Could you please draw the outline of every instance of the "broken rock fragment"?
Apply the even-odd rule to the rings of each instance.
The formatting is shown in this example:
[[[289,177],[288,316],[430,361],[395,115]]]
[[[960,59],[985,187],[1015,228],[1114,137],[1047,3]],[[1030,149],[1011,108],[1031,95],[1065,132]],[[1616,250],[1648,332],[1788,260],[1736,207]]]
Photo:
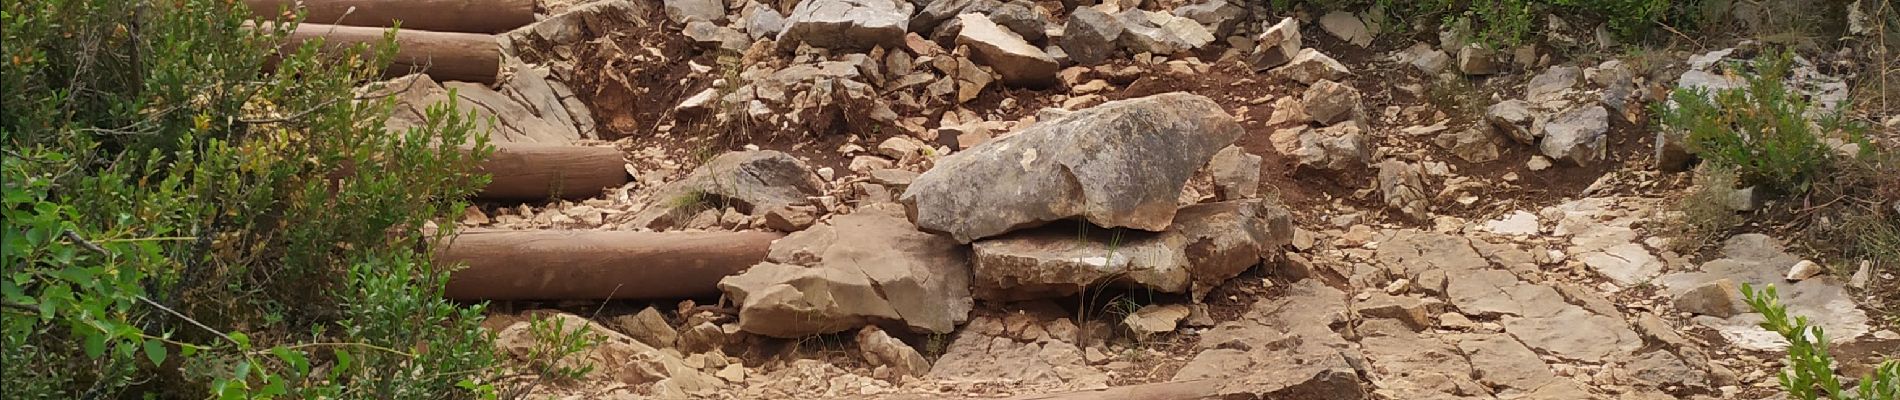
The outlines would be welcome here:
[[[1422,221],[1428,219],[1429,201],[1430,197],[1426,195],[1423,170],[1419,165],[1396,160],[1387,160],[1380,164],[1378,176],[1379,188],[1387,207],[1413,219]]]
[[[1329,125],[1342,121],[1360,119],[1364,114],[1361,94],[1356,88],[1330,80],[1319,80],[1305,91],[1302,98],[1307,113],[1316,122]]]
[[[1268,69],[1288,63],[1300,50],[1302,45],[1299,30],[1298,21],[1290,17],[1286,17],[1276,24],[1266,27],[1261,35],[1256,38],[1256,46],[1249,58],[1249,62],[1256,71]]]
[[[1220,106],[1204,96],[1184,93],[1171,93],[1106,103],[1052,120],[1040,122],[1014,134],[943,158],[913,182],[899,199],[913,210],[919,229],[946,233],[962,243],[1056,220],[1079,217],[1102,227],[1124,227],[1153,231],[1163,230],[1173,221],[1177,198],[1186,181],[1218,151],[1232,143],[1242,128]]]
[[[1074,63],[1081,65],[1094,65],[1107,61],[1117,48],[1117,44],[1124,30],[1121,20],[1091,7],[1078,7],[1072,13],[1064,26],[1063,34],[1058,43]]]
[[[982,14],[966,13],[958,17],[963,26],[956,39],[958,44],[969,45],[979,59],[996,70],[1007,84],[1020,87],[1045,87],[1055,83],[1058,65],[1053,58],[1015,33],[1004,29]]]
[[[1305,84],[1313,84],[1320,81],[1330,81],[1340,79],[1351,73],[1346,66],[1332,58],[1314,49],[1308,48],[1301,50],[1285,65],[1273,70],[1274,73]]]
[[[1557,160],[1568,160],[1580,165],[1588,165],[1604,158],[1607,147],[1607,136],[1609,132],[1608,110],[1599,105],[1590,105],[1558,113],[1537,128],[1542,139],[1538,146],[1544,155]]]
[[[891,366],[898,374],[910,376],[922,376],[930,371],[930,364],[916,349],[893,337],[875,326],[866,326],[860,330],[857,336],[857,343],[865,360],[873,366]]]
[[[1309,129],[1301,128],[1289,134],[1295,135],[1289,143],[1293,145],[1293,155],[1296,165],[1319,169],[1339,171],[1365,166],[1370,163],[1371,155],[1370,139],[1364,134],[1364,130],[1356,123],[1345,123],[1317,129]]]

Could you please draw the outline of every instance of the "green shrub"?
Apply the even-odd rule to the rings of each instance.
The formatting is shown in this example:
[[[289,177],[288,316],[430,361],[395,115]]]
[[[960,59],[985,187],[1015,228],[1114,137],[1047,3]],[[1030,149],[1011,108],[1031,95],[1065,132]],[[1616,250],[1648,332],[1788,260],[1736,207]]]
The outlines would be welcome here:
[[[452,227],[451,219],[486,178],[465,173],[487,152],[486,140],[471,134],[473,123],[440,107],[431,110],[427,126],[404,132],[384,132],[392,98],[357,98],[356,85],[377,76],[393,52],[393,41],[337,52],[319,52],[315,42],[277,53],[294,23],[272,25],[250,20],[242,1],[186,0],[129,3],[117,0],[5,1],[0,18],[5,67],[0,74],[0,139],[5,149],[0,210],[3,217],[0,342],[7,396],[24,398],[221,397],[430,398],[473,394],[494,359],[489,337],[477,324],[482,307],[457,305],[441,298],[447,271],[434,265],[428,248]]]
[[[1271,4],[1275,10],[1289,10],[1301,4],[1316,10],[1335,10],[1379,7],[1387,17],[1408,24],[1384,24],[1402,30],[1412,22],[1421,21],[1459,30],[1475,42],[1505,46],[1521,44],[1543,25],[1543,16],[1554,14],[1576,15],[1605,21],[1614,32],[1625,38],[1639,38],[1658,22],[1671,18],[1682,19],[1703,0],[1274,0]]]
[[[1776,193],[1795,193],[1805,191],[1815,177],[1825,172],[1833,162],[1833,151],[1821,140],[1832,133],[1844,140],[1859,140],[1862,127],[1843,117],[1839,111],[1821,113],[1818,119],[1810,119],[1811,107],[1801,94],[1790,89],[1785,82],[1792,61],[1789,54],[1772,52],[1756,59],[1753,74],[1744,74],[1746,83],[1743,87],[1710,93],[1700,88],[1680,88],[1673,93],[1669,104],[1657,104],[1657,114],[1663,128],[1681,133],[1686,148],[1707,162],[1734,171],[1744,186],[1759,186]]]
[[[1790,320],[1785,306],[1780,304],[1775,288],[1771,285],[1761,291],[1754,290],[1750,285],[1744,284],[1742,293],[1747,303],[1764,317],[1761,327],[1779,335],[1789,342],[1788,353],[1788,368],[1779,374],[1779,384],[1793,399],[1808,400],[1822,399],[1845,400],[1855,399],[1872,400],[1891,400],[1900,394],[1900,361],[1884,360],[1871,375],[1862,377],[1857,386],[1845,387],[1833,370],[1834,362],[1829,353],[1827,337],[1822,327],[1813,325],[1806,316],[1797,316]]]

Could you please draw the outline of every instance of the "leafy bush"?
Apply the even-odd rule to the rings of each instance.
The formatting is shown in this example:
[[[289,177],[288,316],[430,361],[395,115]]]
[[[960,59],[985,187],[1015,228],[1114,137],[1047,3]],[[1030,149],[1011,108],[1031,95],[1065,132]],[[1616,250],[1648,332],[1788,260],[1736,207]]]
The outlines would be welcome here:
[[[6,1],[1,16],[5,67],[0,74],[0,140],[5,146],[0,213],[3,217],[0,342],[7,396],[29,398],[172,397],[267,397],[420,398],[469,393],[494,360],[488,335],[477,324],[482,310],[441,299],[447,271],[434,265],[429,248],[485,178],[465,173],[489,150],[469,121],[440,107],[431,110],[427,126],[400,133],[383,129],[393,99],[357,97],[356,84],[377,76],[393,52],[393,43],[322,53],[315,42],[277,52],[294,25],[251,21],[243,2],[215,0],[128,2],[113,0]]]
[[[1784,305],[1780,304],[1775,288],[1771,285],[1760,292],[1744,283],[1743,294],[1747,303],[1765,317],[1760,327],[1780,335],[1789,342],[1788,353],[1788,368],[1779,374],[1779,384],[1793,399],[1808,400],[1822,399],[1845,400],[1856,399],[1875,400],[1895,399],[1900,393],[1900,361],[1886,360],[1869,376],[1862,377],[1857,386],[1845,387],[1833,371],[1834,362],[1829,353],[1827,337],[1822,327],[1815,326],[1804,316],[1796,316],[1791,320]]]
[[[1756,59],[1754,73],[1745,75],[1746,86],[1710,93],[1702,88],[1681,88],[1672,93],[1670,104],[1657,104],[1657,113],[1663,128],[1681,133],[1686,149],[1708,162],[1735,171],[1744,185],[1758,185],[1775,192],[1788,193],[1805,191],[1813,179],[1833,165],[1833,152],[1821,139],[1831,134],[1841,136],[1846,140],[1858,140],[1863,128],[1842,116],[1840,112],[1822,112],[1819,119],[1810,120],[1811,107],[1801,94],[1790,89],[1785,82],[1792,61],[1789,53],[1770,53]]]
[[[1301,3],[1318,10],[1335,10],[1375,6],[1383,10],[1386,15],[1401,21],[1422,20],[1457,29],[1477,42],[1495,45],[1515,45],[1530,37],[1543,20],[1538,17],[1555,13],[1581,15],[1604,20],[1614,32],[1626,37],[1641,37],[1656,23],[1672,16],[1684,14],[1677,11],[1694,8],[1702,0],[1274,0],[1272,4],[1276,10],[1288,10]]]

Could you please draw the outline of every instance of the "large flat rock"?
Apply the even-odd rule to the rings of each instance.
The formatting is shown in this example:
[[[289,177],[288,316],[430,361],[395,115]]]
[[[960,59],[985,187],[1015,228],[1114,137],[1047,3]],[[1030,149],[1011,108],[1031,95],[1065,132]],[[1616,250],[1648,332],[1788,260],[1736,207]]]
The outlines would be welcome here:
[[[764,264],[722,281],[719,286],[740,305],[740,328],[753,333],[789,338],[854,329],[873,322],[907,327],[916,332],[948,333],[967,319],[972,307],[967,250],[947,237],[917,231],[894,204],[885,203],[834,217],[829,221],[792,234],[774,243]]]
[[[1781,303],[1786,306],[1790,317],[1801,316],[1809,318],[1815,326],[1823,327],[1834,344],[1850,343],[1871,331],[1868,315],[1856,305],[1840,278],[1829,275],[1818,276],[1797,282],[1788,282],[1782,274],[1801,259],[1785,251],[1780,241],[1762,234],[1741,234],[1728,239],[1723,249],[1723,258],[1703,263],[1699,272],[1688,272],[1665,275],[1657,279],[1671,295],[1678,295],[1723,279],[1730,279],[1737,285],[1748,284],[1759,290],[1770,284],[1775,285]],[[1786,348],[1787,342],[1778,335],[1757,326],[1763,319],[1760,313],[1750,312],[1727,317],[1701,316],[1693,318],[1696,323],[1713,328],[1732,344],[1746,349],[1776,351]]]

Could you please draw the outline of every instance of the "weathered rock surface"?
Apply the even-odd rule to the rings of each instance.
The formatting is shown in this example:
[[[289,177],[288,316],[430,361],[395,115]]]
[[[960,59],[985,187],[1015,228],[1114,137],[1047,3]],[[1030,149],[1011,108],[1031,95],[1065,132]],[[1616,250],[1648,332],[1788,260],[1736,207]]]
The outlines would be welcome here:
[[[767,261],[741,274],[721,280],[720,288],[740,306],[740,328],[757,334],[787,338],[854,329],[873,322],[895,323],[920,332],[948,333],[967,318],[972,306],[969,290],[969,268],[965,251],[951,239],[917,231],[894,204],[865,207],[851,214],[835,216],[830,221],[790,235],[774,243]]]
[[[1256,47],[1249,56],[1248,61],[1256,71],[1276,67],[1290,62],[1302,48],[1302,43],[1297,19],[1287,17],[1276,23],[1266,27],[1256,39]]]
[[[865,360],[873,366],[888,366],[894,369],[897,374],[911,376],[922,376],[930,371],[930,365],[920,352],[875,326],[866,326],[857,333],[857,344]]]
[[[1181,321],[1187,318],[1190,312],[1189,307],[1179,304],[1161,304],[1145,306],[1126,316],[1122,322],[1123,327],[1135,335],[1138,340],[1145,340],[1154,336],[1174,332]]]
[[[1042,388],[1047,391],[1098,389],[1108,387],[1108,375],[1087,366],[1082,349],[1069,342],[1054,340],[1024,343],[1008,337],[1000,337],[973,329],[967,329],[958,333],[926,376],[932,378],[949,380],[994,382],[1015,387]]]
[[[1429,198],[1426,194],[1423,169],[1419,165],[1396,160],[1387,160],[1380,164],[1378,175],[1379,190],[1387,207],[1416,220],[1427,220],[1430,206]]]
[[[1074,295],[1093,285],[1105,283],[1147,288],[1168,293],[1192,292],[1196,298],[1255,264],[1291,239],[1292,231],[1286,210],[1261,199],[1201,204],[1182,208],[1167,231],[1157,233],[1124,231],[1117,233],[1097,228],[1070,226],[1049,226],[979,241],[974,245],[975,296],[987,300],[1002,301]]]
[[[1176,17],[1170,14],[1139,10],[1127,10],[1116,16],[1123,24],[1124,30],[1119,42],[1131,52],[1144,52],[1159,55],[1168,55],[1197,48],[1214,40],[1213,35],[1198,23],[1191,19]]]
[[[1305,111],[1317,123],[1331,125],[1341,121],[1362,119],[1364,115],[1362,96],[1358,90],[1350,86],[1330,80],[1321,80],[1314,83],[1303,93],[1302,100],[1305,105]]]
[[[1581,83],[1583,74],[1581,68],[1570,66],[1556,66],[1534,76],[1527,84],[1526,100],[1532,103],[1543,104],[1562,101]]]
[[[711,23],[723,23],[726,18],[726,10],[722,0],[663,0],[664,10],[669,20],[677,24],[695,20],[705,21]]]
[[[700,210],[712,205],[730,206],[757,215],[776,208],[807,203],[808,197],[822,195],[824,184],[804,163],[782,152],[766,150],[728,153],[712,159],[682,179],[655,189],[647,207],[634,215],[631,222],[636,226],[660,229],[681,225]]]
[[[1207,168],[1214,181],[1220,198],[1224,200],[1235,200],[1256,197],[1259,189],[1261,169],[1263,160],[1260,156],[1248,153],[1245,149],[1237,146],[1230,146],[1217,153],[1210,162]]]
[[[1322,16],[1319,20],[1322,29],[1328,33],[1342,40],[1360,47],[1365,47],[1371,44],[1373,37],[1367,26],[1359,18],[1348,12],[1342,11],[1333,11]]]
[[[1817,326],[1826,327],[1829,340],[1837,345],[1854,341],[1871,331],[1867,314],[1855,305],[1839,277],[1823,276],[1792,283],[1785,281],[1782,275],[1786,267],[1799,262],[1800,258],[1785,252],[1780,241],[1761,234],[1742,234],[1729,238],[1722,249],[1723,258],[1704,263],[1699,272],[1688,272],[1665,275],[1657,280],[1672,294],[1682,294],[1716,281],[1728,279],[1738,284],[1751,284],[1758,290],[1769,284],[1776,286],[1782,304],[1787,306],[1789,314],[1807,316]],[[1700,316],[1692,319],[1698,324],[1713,328],[1732,344],[1747,349],[1772,351],[1783,349],[1788,345],[1777,335],[1756,325],[1763,320],[1761,314],[1749,312],[1725,318],[1713,316]]]
[[[1124,30],[1123,24],[1120,19],[1090,7],[1078,7],[1070,14],[1059,43],[1060,47],[1069,55],[1070,60],[1080,65],[1095,65],[1108,60],[1110,55],[1114,54]]]
[[[672,347],[679,334],[664,318],[656,308],[648,307],[635,314],[618,316],[606,321],[608,325],[643,343],[656,348]]]
[[[1371,140],[1357,123],[1344,123],[1318,129],[1300,128],[1291,132],[1292,137],[1287,140],[1293,149],[1290,154],[1296,159],[1296,165],[1314,168],[1338,171],[1367,166],[1371,158]],[[1275,136],[1282,135],[1276,131]]]
[[[1347,67],[1334,59],[1312,48],[1301,50],[1284,65],[1274,69],[1273,73],[1308,85],[1323,81],[1336,81],[1350,74]]]
[[[1217,394],[1239,398],[1302,398],[1355,400],[1368,398],[1368,387],[1358,378],[1363,359],[1353,345],[1332,328],[1345,322],[1341,311],[1346,309],[1346,294],[1310,279],[1293,283],[1280,295],[1262,299],[1251,306],[1239,320],[1223,322],[1204,333],[1195,347],[1201,351],[1174,375],[1173,381],[1207,379],[1208,384],[1219,386]]]
[[[1495,59],[1495,51],[1489,49],[1477,44],[1471,44],[1460,48],[1457,57],[1457,64],[1460,71],[1466,75],[1487,75],[1499,73],[1500,69]]]
[[[1434,48],[1430,45],[1425,43],[1418,43],[1413,46],[1396,54],[1395,61],[1413,66],[1425,74],[1434,75],[1442,71],[1451,64],[1451,56],[1445,52]]]
[[[1586,198],[1562,204],[1547,211],[1553,212],[1557,223],[1554,234],[1572,236],[1566,252],[1573,255],[1587,267],[1609,279],[1611,283],[1621,287],[1629,287],[1650,279],[1660,273],[1663,267],[1663,261],[1638,242],[1638,235],[1632,226],[1646,219],[1649,212],[1655,205],[1653,200],[1630,198]]]
[[[584,139],[597,139],[594,121],[587,106],[565,85],[550,77],[550,71],[544,67],[517,65],[518,69],[495,89],[482,84],[454,81],[438,84],[425,75],[411,75],[388,81],[376,95],[393,93],[397,103],[384,127],[392,131],[402,131],[424,126],[428,108],[446,102],[451,90],[455,91],[458,113],[473,114],[470,119],[477,122],[478,130],[495,142],[564,144]]]
[[[1536,353],[1509,335],[1497,334],[1475,334],[1456,340],[1456,344],[1470,360],[1477,379],[1482,383],[1494,387],[1525,391],[1533,391],[1558,379]]]
[[[1743,312],[1747,305],[1743,300],[1739,286],[1727,278],[1704,283],[1699,286],[1682,291],[1673,297],[1674,306],[1680,311],[1712,316],[1718,318],[1727,318]]]
[[[1014,0],[988,11],[987,17],[996,24],[1017,34],[1027,41],[1033,43],[1042,43],[1046,37],[1046,31],[1049,23],[1041,13],[1035,10],[1036,4],[1027,0]]]
[[[802,43],[815,47],[851,50],[864,50],[881,45],[887,48],[896,48],[903,45],[903,39],[914,6],[909,1],[899,0],[809,0],[799,2],[787,18],[783,30],[776,38],[778,45],[784,48],[790,48]]]
[[[1216,37],[1225,37],[1232,33],[1235,26],[1245,15],[1245,10],[1227,0],[1205,0],[1194,3],[1183,5],[1175,8],[1172,12],[1175,16],[1193,20],[1201,24]]]
[[[919,228],[948,234],[962,243],[1064,218],[1081,217],[1096,225],[1159,231],[1173,221],[1177,197],[1186,181],[1217,152],[1237,139],[1242,129],[1221,107],[1205,97],[1180,92],[1106,103],[1050,121],[1042,121],[1019,132],[940,159],[902,194],[899,200],[912,208]]]
[[[1421,335],[1392,320],[1373,320],[1362,324],[1359,330],[1364,337],[1360,340],[1372,369],[1383,377],[1381,392],[1393,398],[1451,398],[1488,395],[1488,390],[1473,378],[1471,363],[1457,347],[1438,339]]]
[[[754,40],[772,38],[776,38],[783,29],[785,24],[785,16],[769,6],[755,3],[748,8],[744,26],[747,34]]]
[[[1519,143],[1528,145],[1536,143],[1538,137],[1531,127],[1534,117],[1528,102],[1514,99],[1495,103],[1487,108],[1486,119],[1490,124]]]
[[[1540,125],[1537,135],[1542,137],[1539,147],[1543,154],[1555,160],[1567,160],[1582,165],[1588,165],[1603,159],[1607,150],[1607,136],[1609,132],[1609,115],[1607,110],[1599,105],[1589,105],[1558,113]]]
[[[698,395],[710,395],[721,383],[718,379],[685,364],[679,356],[650,346],[581,317],[564,313],[555,313],[540,317],[547,319],[546,324],[558,328],[560,337],[572,337],[582,332],[600,338],[600,342],[576,355],[562,358],[557,365],[577,369],[585,365],[594,366],[587,374],[586,379],[615,382],[630,385],[653,384],[655,388],[668,387],[683,394]],[[560,345],[555,343],[541,343],[543,335],[537,335],[531,327],[531,322],[524,321],[516,323],[497,333],[496,342],[502,351],[517,358],[543,357],[537,350]]]
[[[958,16],[963,25],[957,38],[957,43],[970,46],[979,60],[995,69],[1008,85],[1023,87],[1044,87],[1054,84],[1059,67],[1054,59],[1016,34],[1004,29],[981,14],[968,13]]]
[[[966,12],[980,12],[1002,8],[1003,2],[995,0],[928,0],[916,2],[922,6],[914,16],[910,17],[908,24],[908,31],[924,35],[937,30],[940,24],[947,22]]]
[[[1485,130],[1472,128],[1457,130],[1452,132],[1441,134],[1433,138],[1433,143],[1451,152],[1459,158],[1472,163],[1484,163],[1497,160],[1500,156],[1500,151],[1496,142],[1491,134]]]
[[[750,46],[751,41],[746,34],[734,29],[717,25],[713,23],[695,19],[687,24],[682,33],[696,44],[704,47],[717,48],[737,52],[741,52]]]

